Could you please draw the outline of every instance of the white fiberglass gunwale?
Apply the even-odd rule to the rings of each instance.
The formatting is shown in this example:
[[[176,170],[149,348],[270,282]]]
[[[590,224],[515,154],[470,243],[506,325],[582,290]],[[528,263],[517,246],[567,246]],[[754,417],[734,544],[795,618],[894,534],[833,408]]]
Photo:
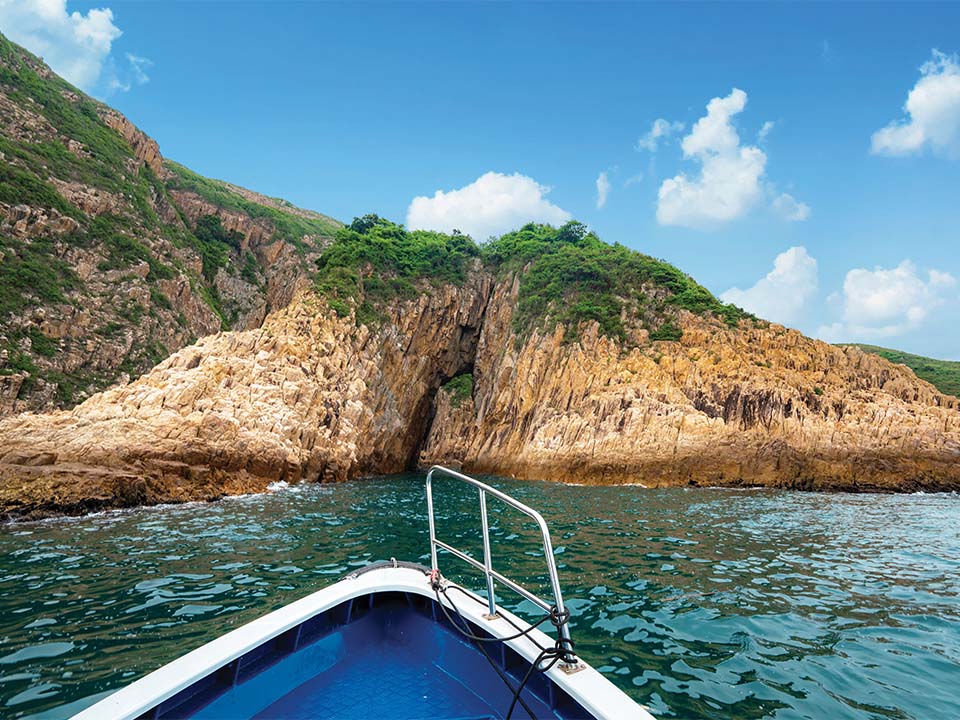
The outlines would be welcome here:
[[[320,613],[355,598],[382,592],[409,593],[435,599],[435,594],[423,571],[402,567],[381,567],[355,576],[351,576],[236,629],[204,645],[125,687],[74,716],[74,720],[132,720],[239,657]],[[589,665],[570,675],[555,666],[544,674],[596,718],[604,720],[655,720],[649,713],[597,671]],[[485,619],[486,601],[464,589],[478,601],[457,604],[462,616],[500,639],[516,634],[508,619],[526,629],[529,624],[500,607],[497,612],[506,619]],[[542,646],[552,645],[553,640],[535,627],[525,636],[503,642],[530,663],[536,659]],[[441,602],[450,609],[449,603],[441,594]]]

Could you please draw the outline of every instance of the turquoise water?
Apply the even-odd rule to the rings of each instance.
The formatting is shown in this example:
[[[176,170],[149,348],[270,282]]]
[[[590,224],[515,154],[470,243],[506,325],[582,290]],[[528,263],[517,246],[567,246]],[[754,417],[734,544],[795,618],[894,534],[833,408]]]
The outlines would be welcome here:
[[[597,488],[492,479],[495,484],[542,511],[551,526],[579,653],[661,718],[960,718],[960,497],[953,495],[888,496],[690,489]],[[322,487],[301,487],[215,503],[142,509],[0,527],[0,717],[66,717],[118,687],[230,629],[337,580],[350,569],[380,558],[428,559],[422,476],[408,475]],[[495,566],[537,590],[544,580],[533,534],[518,515],[492,506]],[[438,487],[439,537],[479,552],[475,494],[451,485]],[[463,579],[452,559],[440,561],[446,574]],[[521,613],[531,607],[505,595],[504,604]]]

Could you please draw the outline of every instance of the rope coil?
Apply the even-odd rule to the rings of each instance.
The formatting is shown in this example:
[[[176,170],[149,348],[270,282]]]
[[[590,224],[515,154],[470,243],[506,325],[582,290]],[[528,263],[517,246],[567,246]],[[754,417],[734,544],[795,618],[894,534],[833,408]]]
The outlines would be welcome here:
[[[555,604],[549,611],[549,616],[552,624],[558,629],[570,619],[570,612],[566,608],[562,613]]]

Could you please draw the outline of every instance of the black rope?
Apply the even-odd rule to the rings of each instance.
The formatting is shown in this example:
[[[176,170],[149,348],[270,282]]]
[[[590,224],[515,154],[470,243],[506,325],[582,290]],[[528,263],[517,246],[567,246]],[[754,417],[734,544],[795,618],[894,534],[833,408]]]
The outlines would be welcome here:
[[[477,636],[469,631],[469,624],[449,595],[446,587],[442,586],[440,573],[435,570],[430,575],[430,583],[435,592],[437,602],[449,623],[463,635],[475,642],[512,694],[512,700],[504,720],[511,720],[513,712],[518,702],[532,720],[536,720],[536,717],[521,695],[534,670],[546,672],[573,651],[574,641],[562,636],[561,627],[569,621],[570,615],[568,609],[560,612],[557,606],[553,606],[548,613],[534,624],[523,629],[507,617],[500,617],[518,631],[515,635],[502,638]],[[496,662],[490,657],[482,643],[514,640],[524,636],[541,651],[526,672],[519,686],[515,688]],[[529,636],[530,632],[548,620],[556,627],[557,635],[554,646],[545,647]],[[463,624],[462,628],[453,620],[440,598],[441,592]],[[451,588],[457,590],[469,598],[483,604],[481,600],[455,585]]]
[[[514,692],[513,699],[504,720],[511,720],[513,712],[518,701],[523,705],[523,701],[520,696],[534,670],[544,673],[548,671],[573,650],[573,641],[558,636],[555,646],[543,649],[528,669],[520,684]],[[546,665],[541,664],[546,661]]]
[[[532,630],[538,627],[551,618],[551,614],[547,614],[534,624],[523,630],[513,623],[509,623],[520,632],[513,635],[501,638],[497,637],[488,637],[478,636],[464,630],[460,632],[470,639],[479,642],[501,642],[514,640],[527,635]],[[462,620],[462,616],[452,600],[447,593],[447,590],[442,588],[440,591],[457,613]],[[441,602],[441,607],[448,620],[452,620]],[[527,638],[542,650],[544,648],[531,638]],[[501,616],[501,619],[506,619]]]
[[[486,606],[486,602],[456,585],[453,585],[448,588],[459,592],[469,599],[482,605]],[[523,629],[507,616],[501,616],[501,618],[516,630],[522,634],[525,632]],[[545,647],[532,637],[526,638],[540,650],[546,649]],[[537,627],[543,623],[549,616],[548,614],[532,627]]]
[[[436,595],[437,602],[447,619],[454,628],[471,639],[477,637],[468,631],[469,624],[463,617],[459,610],[444,590],[444,596],[450,603],[459,618],[464,624],[463,629],[452,619],[440,599],[441,586],[439,575],[436,571],[431,576],[431,583]],[[476,641],[476,645],[511,693],[515,698],[511,706],[515,705],[517,697],[516,690],[505,673],[488,653],[483,643]],[[532,720],[537,720],[533,712],[524,700],[520,697],[519,702]]]

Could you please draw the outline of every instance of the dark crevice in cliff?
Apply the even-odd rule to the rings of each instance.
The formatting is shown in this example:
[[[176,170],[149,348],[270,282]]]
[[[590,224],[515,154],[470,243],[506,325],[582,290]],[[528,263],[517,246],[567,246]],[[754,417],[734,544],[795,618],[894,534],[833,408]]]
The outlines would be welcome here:
[[[460,376],[473,373],[474,365],[471,361],[470,365],[464,367],[454,375],[443,379],[438,387],[432,391],[429,397],[425,398],[427,409],[423,415],[424,424],[419,436],[419,440],[416,444],[407,463],[407,470],[416,470],[419,464],[419,459],[421,452],[427,444],[433,431],[437,413],[437,395],[441,387],[445,386],[447,383]]]
[[[407,470],[413,470],[417,468],[421,452],[426,445],[433,429],[437,411],[437,397],[439,389],[455,378],[464,375],[473,373],[480,339],[483,329],[487,311],[493,295],[492,288],[485,294],[476,326],[461,325],[459,328],[460,336],[456,344],[458,355],[451,373],[439,370],[428,395],[424,397],[416,416],[423,424],[418,424],[416,419],[412,422],[411,435],[417,437],[417,441],[411,444],[411,452],[406,463]]]
[[[456,377],[473,372],[474,362],[471,356],[469,364],[460,366],[453,375],[441,374],[437,382],[432,386],[429,394],[425,396],[419,406],[411,427],[411,436],[416,437],[417,441],[411,444],[411,451],[406,463],[406,470],[416,470],[420,454],[431,434],[437,411],[437,396],[440,388]]]

